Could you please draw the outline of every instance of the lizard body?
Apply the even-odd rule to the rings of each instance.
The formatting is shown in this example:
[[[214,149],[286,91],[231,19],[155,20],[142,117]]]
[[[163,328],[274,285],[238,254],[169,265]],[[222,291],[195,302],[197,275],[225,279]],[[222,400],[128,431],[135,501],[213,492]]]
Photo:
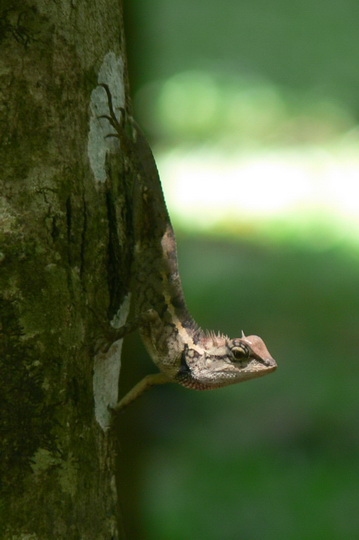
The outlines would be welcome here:
[[[231,339],[225,335],[205,331],[200,328],[190,315],[186,305],[178,268],[176,240],[164,198],[158,172],[152,152],[142,132],[132,119],[125,117],[125,112],[121,109],[122,123],[118,121],[114,112],[109,87],[102,85],[105,89],[108,100],[110,115],[105,116],[116,130],[116,135],[135,162],[136,175],[133,199],[133,214],[135,245],[132,292],[135,309],[135,320],[118,330],[120,338],[137,327],[148,352],[160,371],[154,375],[149,375],[137,384],[116,406],[116,410],[121,409],[132,401],[150,385],[168,382],[176,382],[189,388],[203,390],[221,387],[259,377],[274,371],[277,365],[259,336],[250,336]],[[130,141],[122,124],[127,120],[131,121],[132,136]]]

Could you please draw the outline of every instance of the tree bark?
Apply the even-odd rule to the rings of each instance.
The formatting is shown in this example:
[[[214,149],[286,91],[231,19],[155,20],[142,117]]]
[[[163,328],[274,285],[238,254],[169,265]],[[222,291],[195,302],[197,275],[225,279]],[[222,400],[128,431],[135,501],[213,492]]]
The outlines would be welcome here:
[[[92,2],[29,0],[2,0],[0,8],[0,152],[1,174],[0,209],[0,312],[1,319],[0,398],[0,454],[1,471],[0,538],[112,539],[123,538],[115,476],[115,437],[111,425],[109,406],[116,404],[121,345],[118,341],[106,352],[96,352],[112,319],[119,325],[127,315],[132,235],[130,221],[129,173],[124,174],[125,159],[117,139],[106,137],[112,130],[107,120],[97,118],[108,113],[105,91],[98,83],[109,84],[115,107],[128,105],[128,90],[121,3],[116,0],[99,0]]]

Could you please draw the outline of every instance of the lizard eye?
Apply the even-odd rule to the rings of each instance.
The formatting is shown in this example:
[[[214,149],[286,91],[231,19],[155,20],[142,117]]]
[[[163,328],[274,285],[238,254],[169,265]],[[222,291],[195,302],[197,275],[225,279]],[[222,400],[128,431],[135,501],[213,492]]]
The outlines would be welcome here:
[[[242,360],[250,357],[250,352],[249,348],[246,345],[242,344],[242,345],[234,347],[233,347],[231,352],[236,360]]]

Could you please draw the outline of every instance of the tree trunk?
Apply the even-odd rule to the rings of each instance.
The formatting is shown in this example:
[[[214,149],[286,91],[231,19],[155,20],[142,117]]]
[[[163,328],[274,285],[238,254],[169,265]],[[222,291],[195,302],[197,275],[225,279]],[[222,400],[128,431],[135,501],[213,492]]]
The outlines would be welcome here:
[[[121,7],[119,0],[99,0],[92,2],[29,0],[2,0],[0,10],[0,125],[1,190],[0,195],[0,314],[1,318],[0,399],[0,444],[1,468],[0,538],[69,539],[123,539],[115,474],[115,438],[110,426],[109,406],[116,404],[121,347],[118,341],[106,352],[96,352],[112,319],[119,325],[127,317],[127,299],[131,250],[130,199],[126,185],[132,181],[124,170],[124,157],[117,138],[105,138],[112,130],[107,120],[97,118],[108,113],[106,95],[99,83],[109,84],[115,107],[128,105],[127,78]]]

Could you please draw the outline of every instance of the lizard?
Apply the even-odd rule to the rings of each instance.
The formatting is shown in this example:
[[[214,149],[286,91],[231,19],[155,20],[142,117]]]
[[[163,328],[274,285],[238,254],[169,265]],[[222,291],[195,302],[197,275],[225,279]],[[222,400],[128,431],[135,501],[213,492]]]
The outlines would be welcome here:
[[[135,164],[135,179],[133,189],[133,210],[134,252],[132,273],[133,285],[131,289],[135,311],[134,318],[116,331],[116,339],[122,338],[131,331],[138,329],[143,342],[159,372],[146,376],[138,383],[119,401],[113,410],[120,411],[152,385],[175,382],[185,387],[197,390],[205,390],[223,387],[263,376],[276,370],[277,364],[270,354],[263,340],[256,335],[246,336],[242,333],[241,337],[232,339],[223,334],[204,330],[194,321],[187,308],[180,278],[175,235],[167,209],[155,160],[148,142],[136,122],[123,108],[119,108],[121,116],[119,121],[114,111],[110,89],[107,84],[101,84],[107,95],[109,114],[101,117],[107,119],[116,132],[107,136],[115,136]]]

